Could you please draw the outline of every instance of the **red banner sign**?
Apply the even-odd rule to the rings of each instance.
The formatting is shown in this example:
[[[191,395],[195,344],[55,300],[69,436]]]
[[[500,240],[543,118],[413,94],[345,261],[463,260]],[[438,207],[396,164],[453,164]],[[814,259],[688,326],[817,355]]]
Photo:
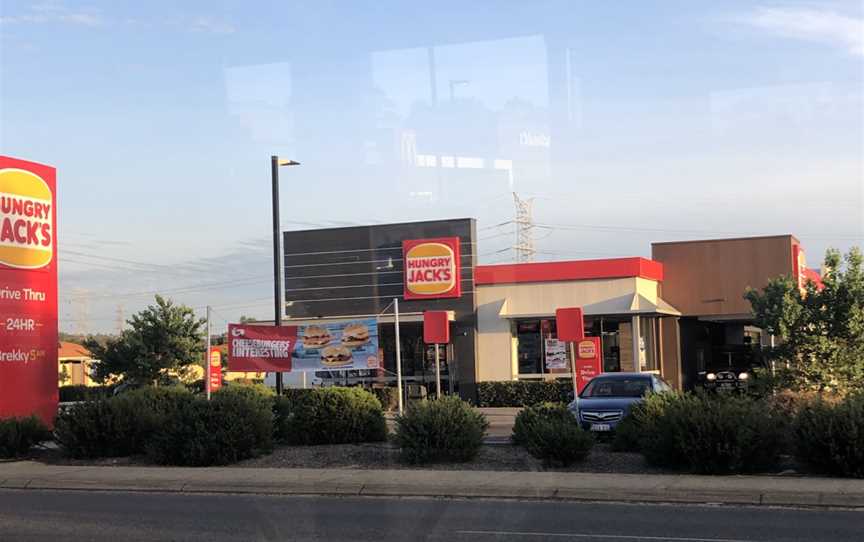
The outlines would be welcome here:
[[[576,347],[577,357],[576,362],[577,392],[580,393],[590,380],[602,372],[602,355],[600,342],[600,338],[596,337],[587,337],[576,343]]]
[[[222,386],[222,354],[218,349],[212,348],[210,354],[208,364],[208,370],[209,388],[211,392],[218,391]]]
[[[403,242],[404,292],[404,300],[445,298],[457,298],[461,296],[460,249],[460,243],[457,237],[417,240],[407,240]]]
[[[55,169],[49,166],[0,156],[0,418],[36,414],[51,426],[57,411],[58,391],[58,373],[56,195]]]
[[[290,372],[292,368],[292,355],[297,339],[297,326],[273,326],[228,324],[228,353],[231,371],[247,371]]]

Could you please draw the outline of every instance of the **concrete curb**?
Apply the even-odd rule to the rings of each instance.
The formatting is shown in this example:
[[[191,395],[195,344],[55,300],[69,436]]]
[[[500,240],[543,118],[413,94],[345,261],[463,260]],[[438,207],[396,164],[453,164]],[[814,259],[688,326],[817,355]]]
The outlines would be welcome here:
[[[633,502],[754,505],[775,506],[864,508],[864,480],[817,478],[789,478],[765,476],[741,476],[719,477],[680,475],[646,475],[533,472],[394,470],[239,468],[234,467],[192,468],[55,466],[29,462],[0,463],[0,489],[82,490],[87,491],[134,491],[180,493],[219,493],[287,495],[391,496]]]

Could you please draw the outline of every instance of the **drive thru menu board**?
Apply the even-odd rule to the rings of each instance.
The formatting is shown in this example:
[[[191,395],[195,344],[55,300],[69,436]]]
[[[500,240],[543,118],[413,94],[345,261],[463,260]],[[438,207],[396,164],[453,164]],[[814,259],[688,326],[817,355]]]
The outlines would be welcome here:
[[[55,169],[46,165],[0,156],[0,418],[36,414],[50,426],[57,411],[58,390],[58,374],[56,203]]]

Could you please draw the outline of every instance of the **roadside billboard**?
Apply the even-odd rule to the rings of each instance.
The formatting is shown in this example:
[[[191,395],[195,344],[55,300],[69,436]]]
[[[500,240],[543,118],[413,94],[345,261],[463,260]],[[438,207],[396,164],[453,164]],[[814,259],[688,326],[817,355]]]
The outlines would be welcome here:
[[[56,172],[53,167],[8,157],[0,156],[0,417],[37,415],[48,424],[52,424],[57,411],[58,390],[57,258],[56,205]]]
[[[304,372],[344,370],[375,369],[379,368],[377,319],[365,319],[337,321],[295,326],[276,326],[228,324],[230,371]]]

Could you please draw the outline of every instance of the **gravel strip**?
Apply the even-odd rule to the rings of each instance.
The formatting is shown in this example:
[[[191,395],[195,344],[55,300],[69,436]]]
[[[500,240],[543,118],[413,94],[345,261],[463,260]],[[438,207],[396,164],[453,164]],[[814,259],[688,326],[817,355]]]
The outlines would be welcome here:
[[[556,467],[544,469],[541,461],[530,456],[523,448],[510,445],[484,445],[476,459],[467,463],[440,463],[415,466],[399,462],[398,449],[389,443],[372,443],[313,446],[289,446],[277,447],[272,454],[244,461],[234,465],[239,467],[369,469],[475,470],[482,471],[541,471],[545,470],[571,472],[615,473],[660,473],[664,471],[646,466],[641,454],[611,452],[607,444],[597,444],[584,462],[567,467]]]

